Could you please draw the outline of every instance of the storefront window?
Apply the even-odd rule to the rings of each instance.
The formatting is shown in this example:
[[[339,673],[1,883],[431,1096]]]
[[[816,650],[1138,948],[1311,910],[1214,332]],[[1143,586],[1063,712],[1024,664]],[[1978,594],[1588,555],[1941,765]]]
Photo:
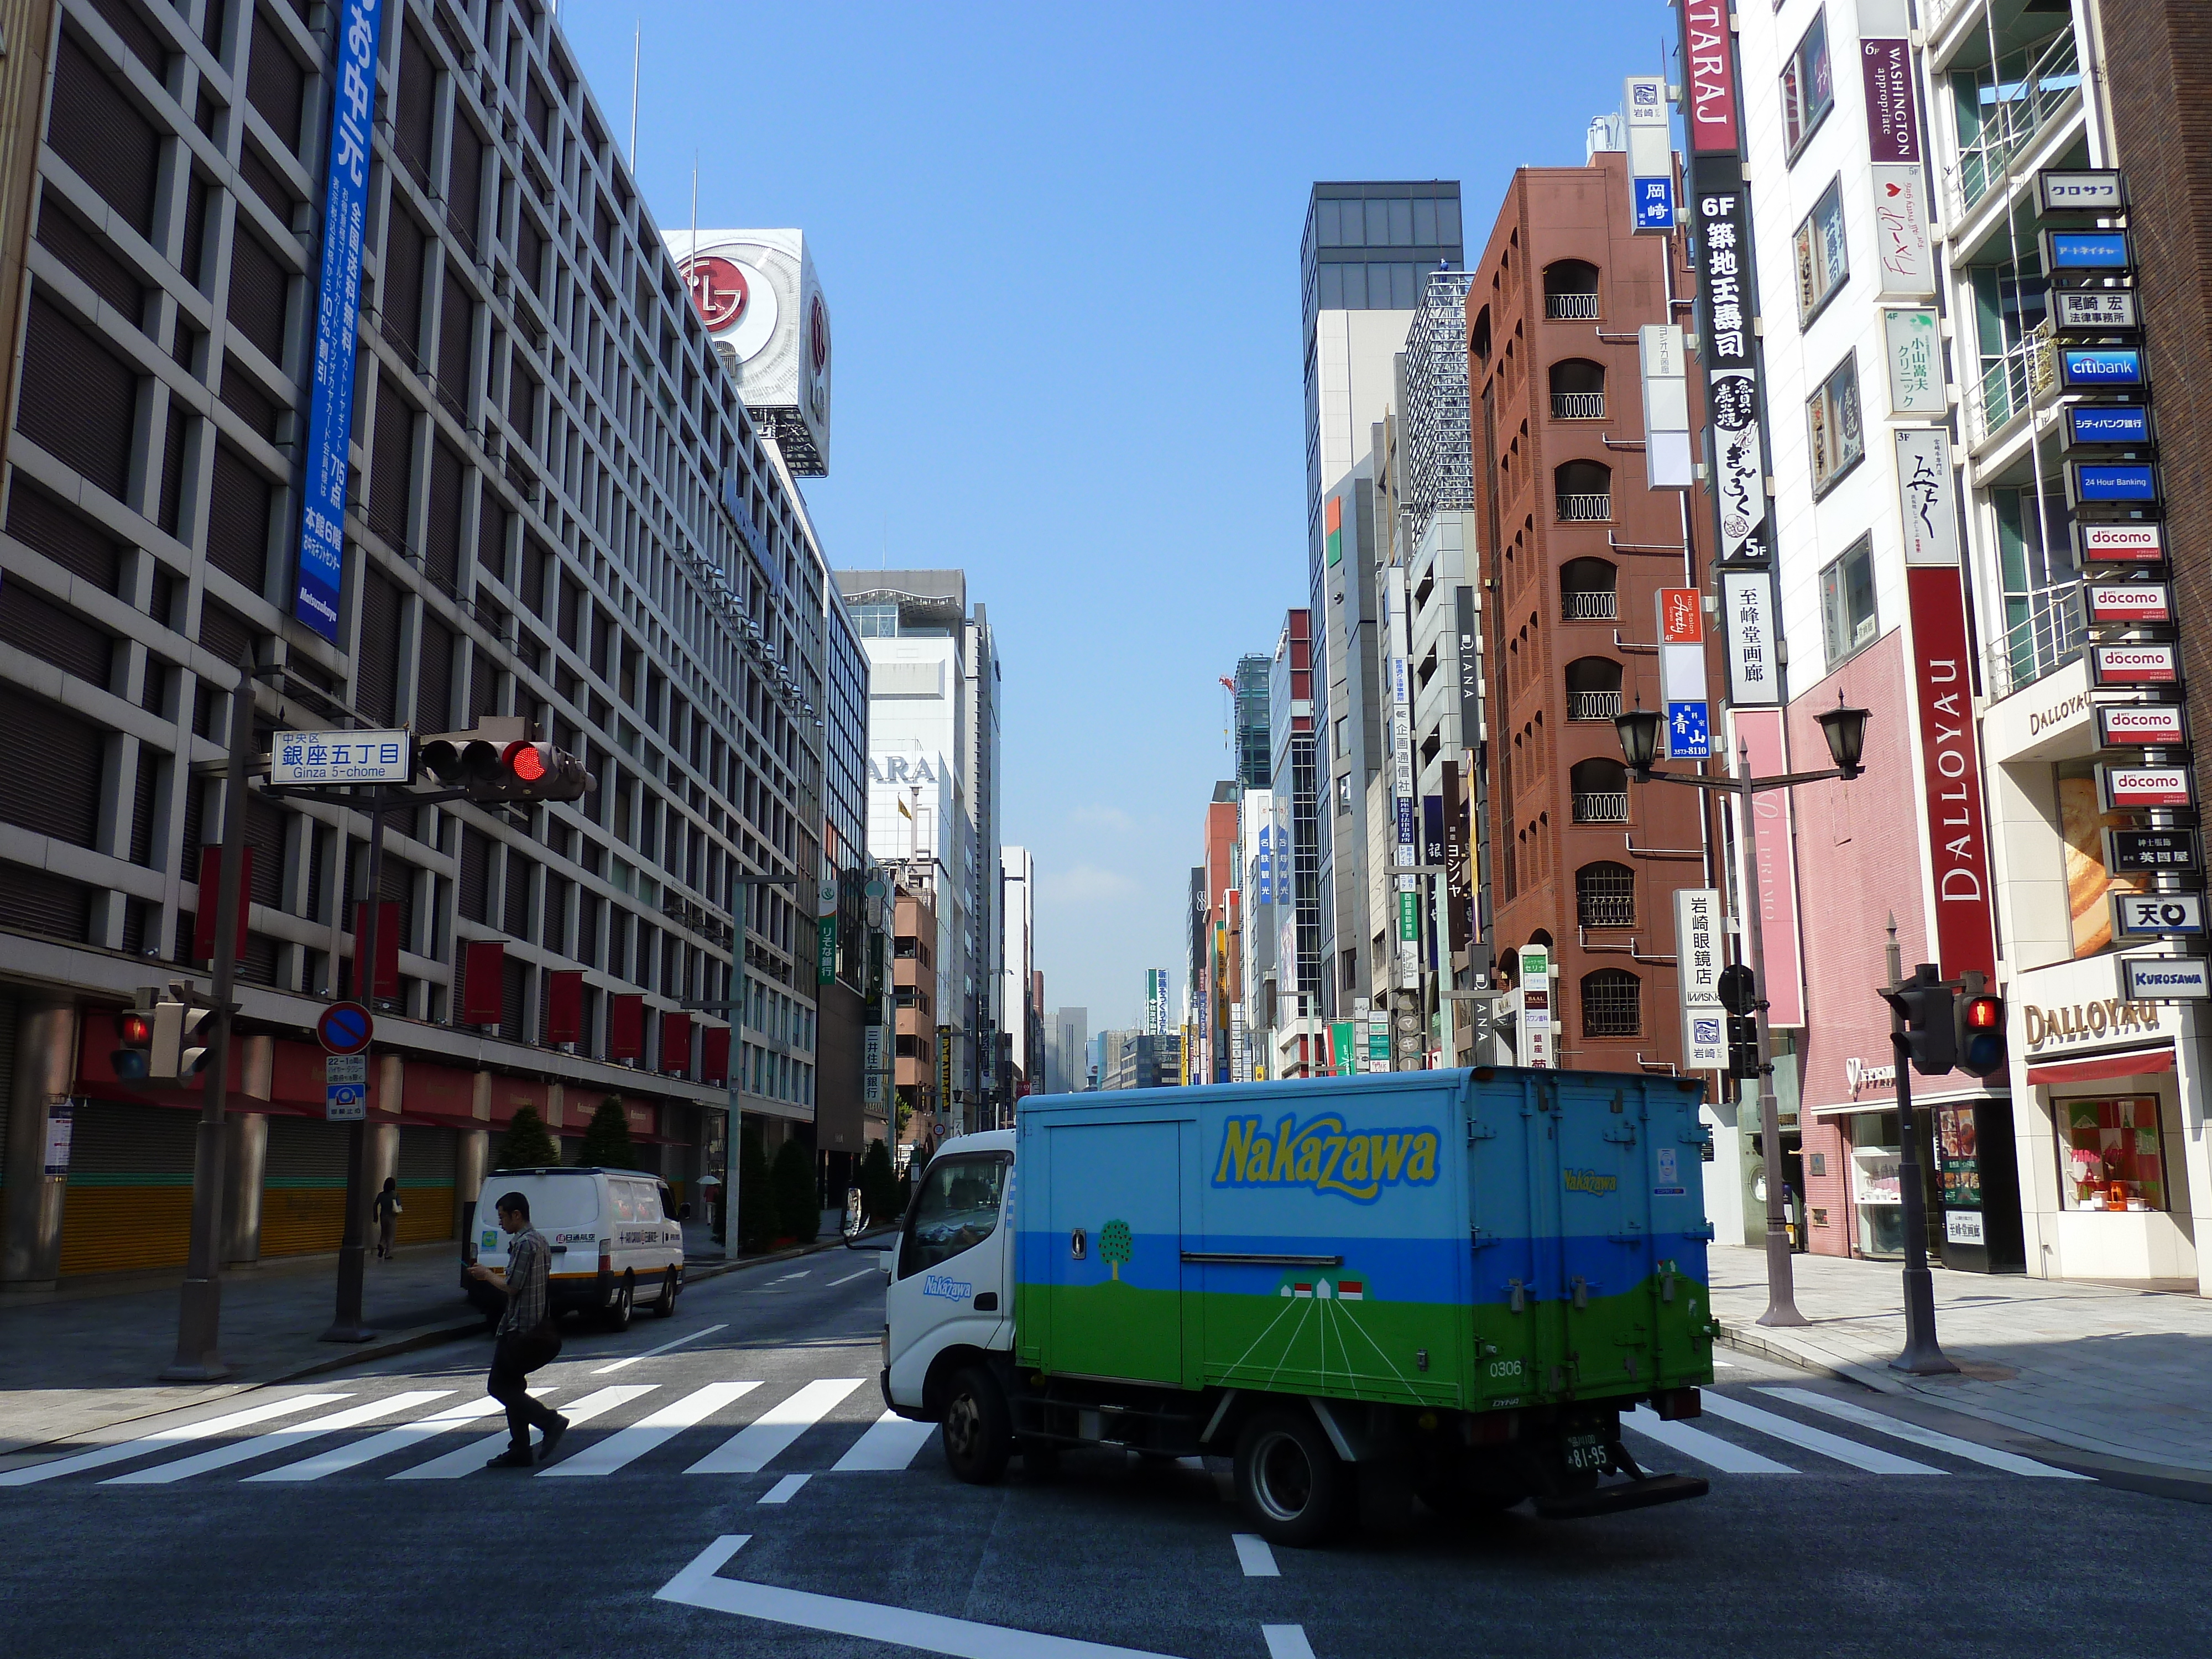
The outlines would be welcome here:
[[[1973,1107],[1939,1108],[1936,1114],[1943,1206],[1947,1209],[1980,1209],[1983,1202],[1977,1144],[1977,1123]]]
[[[2167,1207],[2158,1098],[2154,1096],[2105,1099],[2069,1099],[2053,1102],[2053,1110],[2061,1137],[2061,1185],[2063,1206],[2069,1210],[2158,1212]]]
[[[1898,1115],[1893,1112],[1855,1113],[1850,1118],[1852,1192],[1859,1221],[1859,1249],[1864,1255],[1896,1257],[1903,1255],[1903,1228],[1899,1172],[1901,1149]]]

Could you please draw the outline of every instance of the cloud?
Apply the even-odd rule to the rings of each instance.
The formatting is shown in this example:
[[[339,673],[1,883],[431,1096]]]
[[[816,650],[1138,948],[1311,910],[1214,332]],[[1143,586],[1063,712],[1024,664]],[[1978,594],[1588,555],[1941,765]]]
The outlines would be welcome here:
[[[1137,820],[1126,811],[1110,805],[1091,805],[1072,808],[1066,814],[1066,822],[1073,828],[1101,830],[1123,836],[1135,834],[1139,827]]]
[[[1061,872],[1042,869],[1037,872],[1041,897],[1050,902],[1089,903],[1127,899],[1145,892],[1144,884],[1125,872],[1091,864],[1079,864]]]

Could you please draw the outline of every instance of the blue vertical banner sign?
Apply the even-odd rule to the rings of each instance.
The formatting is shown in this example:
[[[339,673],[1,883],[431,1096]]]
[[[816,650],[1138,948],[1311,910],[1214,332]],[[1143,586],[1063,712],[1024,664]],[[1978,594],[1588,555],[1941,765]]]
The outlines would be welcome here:
[[[348,470],[372,128],[376,86],[382,0],[343,0],[331,129],[326,150],[325,199],[305,469],[295,615],[329,641],[337,642],[342,582]]]

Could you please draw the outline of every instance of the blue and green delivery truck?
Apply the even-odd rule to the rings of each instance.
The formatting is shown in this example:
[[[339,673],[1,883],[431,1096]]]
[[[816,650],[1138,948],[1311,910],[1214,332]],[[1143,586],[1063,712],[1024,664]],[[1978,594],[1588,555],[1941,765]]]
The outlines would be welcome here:
[[[1702,1495],[1703,1480],[1645,1473],[1620,1441],[1621,1414],[1644,1407],[1665,1419],[1695,1416],[1713,1364],[1701,1167],[1700,1083],[1671,1076],[1484,1067],[1340,1079],[1024,1097],[1014,1127],[950,1140],[926,1169],[890,1252],[882,1389],[893,1411],[941,1425],[948,1466],[963,1480],[994,1481],[1015,1455],[1039,1468],[1064,1447],[1104,1443],[1155,1457],[1233,1456],[1237,1498],[1256,1530],[1280,1544],[1319,1543],[1365,1504],[1414,1497],[1448,1516],[1530,1501],[1549,1518],[1590,1516]]]

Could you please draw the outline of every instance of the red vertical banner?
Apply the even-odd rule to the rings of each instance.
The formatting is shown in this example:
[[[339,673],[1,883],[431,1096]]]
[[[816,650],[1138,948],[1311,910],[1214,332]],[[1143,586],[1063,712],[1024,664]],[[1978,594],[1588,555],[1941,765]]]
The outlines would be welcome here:
[[[1735,70],[1729,0],[1683,0],[1686,77],[1684,115],[1691,150],[1697,155],[1735,155],[1739,148],[1735,101]]]
[[[1994,923],[1979,756],[1960,572],[1955,565],[1917,565],[1906,568],[1914,680],[1925,795],[1923,831],[1935,896],[1935,934],[1942,973],[1948,979],[1970,970],[1995,975]]]
[[[708,1085],[726,1085],[729,1079],[729,1061],[732,1044],[731,1030],[728,1026],[708,1026],[702,1029],[701,1081]]]
[[[620,994],[610,998],[607,1057],[610,1060],[641,1060],[643,1057],[644,1026],[644,1005],[641,994]]]
[[[203,846],[199,872],[199,895],[194,921],[192,956],[195,961],[211,961],[216,951],[216,914],[219,901],[222,848],[218,845]],[[253,851],[250,846],[242,848],[242,860],[234,919],[235,952],[242,960],[247,947],[248,920],[251,901]]]
[[[378,999],[396,999],[399,994],[398,962],[401,924],[400,906],[396,901],[384,901],[379,906],[375,962],[374,965],[372,996]],[[367,934],[368,902],[362,900],[356,904],[354,933],[356,955],[353,986],[355,996],[360,997],[362,977],[358,957]]]
[[[551,970],[546,975],[545,1041],[550,1044],[572,1044],[582,1042],[583,976],[582,970]]]
[[[469,940],[463,946],[462,1024],[475,1025],[499,1025],[503,1020],[504,942],[498,940]]]
[[[691,1033],[692,1021],[690,1012],[667,1012],[661,1016],[659,1069],[662,1072],[688,1074],[690,1065]]]
[[[1754,895],[1765,960],[1765,995],[1770,1023],[1777,1027],[1797,1027],[1806,1024],[1803,967],[1789,790],[1777,789],[1753,797],[1747,871],[1739,890]],[[1731,771],[1747,764],[1753,776],[1778,775],[1789,771],[1784,738],[1784,712],[1776,708],[1735,710],[1733,714],[1736,739],[1745,752],[1731,756]]]

